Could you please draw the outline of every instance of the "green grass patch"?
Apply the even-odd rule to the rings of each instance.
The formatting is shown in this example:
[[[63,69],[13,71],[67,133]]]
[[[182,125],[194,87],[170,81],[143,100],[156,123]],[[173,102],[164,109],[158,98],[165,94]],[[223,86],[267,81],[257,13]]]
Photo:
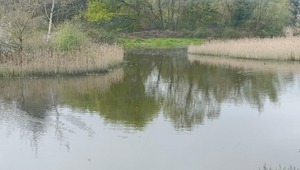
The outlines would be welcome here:
[[[128,39],[124,38],[126,39],[121,39],[118,41],[119,45],[125,46],[123,47],[126,49],[165,49],[182,48],[186,48],[191,44],[200,44],[204,41],[203,39],[195,38],[156,38],[144,39],[138,38]]]

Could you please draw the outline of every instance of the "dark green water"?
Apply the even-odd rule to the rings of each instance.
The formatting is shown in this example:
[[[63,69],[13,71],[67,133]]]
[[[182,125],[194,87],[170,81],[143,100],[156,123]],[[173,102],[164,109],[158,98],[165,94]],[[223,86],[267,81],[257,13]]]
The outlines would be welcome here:
[[[260,168],[265,164],[275,168],[279,166],[291,166],[300,167],[300,82],[300,74],[296,71],[271,71],[267,69],[256,71],[228,66],[222,66],[205,62],[189,61],[185,53],[162,56],[127,56],[128,66],[104,75],[80,77],[69,77],[34,79],[0,79],[0,169],[13,170],[80,170],[84,169],[93,170],[128,170],[230,170],[234,169],[253,170]]]

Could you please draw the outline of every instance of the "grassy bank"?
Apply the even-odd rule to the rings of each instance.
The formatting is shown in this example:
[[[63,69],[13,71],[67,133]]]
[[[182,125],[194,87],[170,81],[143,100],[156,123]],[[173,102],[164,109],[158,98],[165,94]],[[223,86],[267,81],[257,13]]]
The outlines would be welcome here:
[[[0,77],[24,77],[41,76],[64,75],[78,75],[98,72],[102,72],[106,71],[111,67],[121,63],[123,61],[124,51],[121,47],[114,45],[107,45],[91,44],[86,47],[79,49],[71,51],[63,51],[53,48],[37,48],[33,50],[24,50],[20,53],[13,52],[5,53],[1,53],[0,58]]]
[[[243,39],[237,40],[217,41],[209,43],[209,42],[205,43],[201,45],[189,45],[188,52],[192,54],[198,54],[211,55],[224,56],[238,58],[256,59],[269,60],[300,60],[300,37],[290,37],[288,38],[276,38],[254,39]]]
[[[191,44],[201,44],[203,41],[203,39],[195,38],[151,38],[147,39],[137,38],[121,38],[118,43],[123,46],[124,46],[125,50],[136,49],[165,49],[182,48],[186,48]]]

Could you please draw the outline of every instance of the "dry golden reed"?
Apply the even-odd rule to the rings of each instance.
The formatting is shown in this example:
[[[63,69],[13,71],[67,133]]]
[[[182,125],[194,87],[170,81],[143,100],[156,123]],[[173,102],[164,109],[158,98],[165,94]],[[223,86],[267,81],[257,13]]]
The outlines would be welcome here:
[[[300,60],[300,37],[285,37],[287,38],[281,37],[283,38],[267,38],[261,39],[257,38],[249,39],[245,39],[231,40],[208,42],[201,45],[190,45],[188,49],[188,53],[192,54],[196,54],[213,55],[230,57],[237,58],[257,59],[268,60]]]
[[[262,72],[260,71],[266,72],[270,72],[274,73],[278,72],[290,74],[291,73],[300,73],[300,63],[297,61],[261,61],[257,60],[237,59],[225,57],[216,57],[201,55],[195,55],[189,54],[188,56],[188,60],[192,62],[196,61],[201,63],[215,66],[219,66],[227,68],[240,69],[243,71],[240,73],[245,73]]]
[[[97,44],[91,44],[90,46],[85,48],[74,51],[65,52],[58,50],[41,48],[40,50],[25,51],[19,54],[15,53],[9,54],[0,54],[0,77],[18,77],[39,76],[62,75],[76,75],[85,74],[104,71],[113,66],[119,64],[123,61],[124,53],[123,48],[116,45],[109,45],[105,44],[101,45]]]

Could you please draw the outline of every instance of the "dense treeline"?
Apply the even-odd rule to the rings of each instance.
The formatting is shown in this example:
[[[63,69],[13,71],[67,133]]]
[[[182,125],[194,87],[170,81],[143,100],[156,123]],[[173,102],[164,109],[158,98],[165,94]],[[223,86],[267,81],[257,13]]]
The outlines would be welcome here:
[[[1,50],[13,48],[21,51],[24,47],[24,43],[28,37],[32,37],[33,33],[41,32],[45,35],[48,29],[49,36],[52,30],[58,29],[63,23],[72,21],[76,25],[82,29],[92,37],[100,40],[104,37],[109,38],[115,36],[115,32],[133,32],[155,30],[169,30],[186,33],[196,37],[224,37],[228,38],[251,37],[270,37],[283,35],[283,29],[289,27],[297,31],[298,23],[297,19],[299,2],[298,0],[21,0],[0,0],[0,46]]]
[[[195,35],[204,37],[211,36],[236,37],[247,36],[255,36],[266,37],[283,35],[283,28],[290,26],[296,26],[297,22],[297,8],[299,5],[299,0],[89,0],[86,17],[88,21],[101,23],[105,23],[105,27],[116,28],[130,32],[148,30],[171,30],[189,32],[193,32]]]

